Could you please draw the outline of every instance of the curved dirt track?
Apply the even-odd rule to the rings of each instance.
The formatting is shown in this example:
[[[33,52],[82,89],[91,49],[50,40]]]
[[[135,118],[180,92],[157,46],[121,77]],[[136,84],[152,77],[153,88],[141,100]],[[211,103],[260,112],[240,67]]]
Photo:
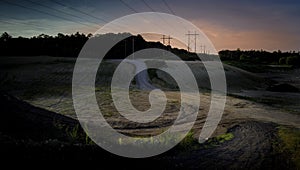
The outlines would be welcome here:
[[[255,121],[246,121],[248,122],[243,122],[229,129],[229,130],[235,137],[231,140],[223,143],[218,146],[213,147],[208,149],[201,149],[193,151],[188,154],[180,156],[167,156],[166,159],[170,164],[174,164],[175,168],[182,169],[182,168],[201,169],[270,169],[287,169],[292,168],[286,162],[284,156],[279,154],[274,151],[274,144],[277,139],[275,126],[274,124],[257,122]]]

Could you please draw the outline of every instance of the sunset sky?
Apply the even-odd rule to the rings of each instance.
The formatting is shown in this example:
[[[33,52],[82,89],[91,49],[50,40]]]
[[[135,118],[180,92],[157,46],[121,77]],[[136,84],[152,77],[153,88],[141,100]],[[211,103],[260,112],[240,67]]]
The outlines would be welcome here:
[[[109,0],[67,0],[63,1],[55,0],[0,0],[0,32],[8,32],[14,36],[24,36],[28,37],[43,33],[51,35],[55,35],[60,32],[65,33],[73,33],[78,31],[85,33],[93,33],[103,25],[112,20],[130,14],[137,12],[160,12],[174,14],[191,22],[201,29],[209,38],[213,43],[217,50],[228,49],[257,49],[290,51],[291,50],[300,51],[300,1],[287,0],[277,1],[279,0],[261,1],[255,0],[249,1],[237,0],[215,1],[207,0],[203,1],[199,0]]]

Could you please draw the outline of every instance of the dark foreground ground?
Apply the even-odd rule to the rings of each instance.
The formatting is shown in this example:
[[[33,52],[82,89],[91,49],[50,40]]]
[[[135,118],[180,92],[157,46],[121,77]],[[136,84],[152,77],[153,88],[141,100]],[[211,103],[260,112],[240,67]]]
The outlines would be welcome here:
[[[197,144],[197,141],[190,141],[188,145],[179,145],[164,154],[145,159],[132,159],[116,156],[105,151],[87,139],[80,127],[77,121],[68,117],[35,107],[27,103],[8,95],[0,94],[0,101],[1,114],[0,125],[0,149],[4,159],[12,160],[16,161],[21,160],[51,160],[69,160],[79,164],[84,162],[77,160],[94,160],[102,166],[117,167],[121,166],[124,169],[147,169],[151,168],[160,169],[295,169],[294,164],[290,160],[289,155],[285,152],[280,151],[281,143],[277,135],[277,129],[275,124],[252,121],[244,121],[229,128],[228,132],[233,134],[234,138],[228,141],[222,142],[213,139],[203,144]]]

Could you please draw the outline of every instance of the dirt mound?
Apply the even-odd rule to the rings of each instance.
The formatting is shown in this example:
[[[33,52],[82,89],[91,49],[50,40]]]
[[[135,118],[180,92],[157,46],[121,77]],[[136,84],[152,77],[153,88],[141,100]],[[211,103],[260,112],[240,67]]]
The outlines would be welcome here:
[[[64,132],[64,128],[73,128],[78,125],[77,121],[68,117],[49,111],[39,108],[33,106],[25,102],[19,100],[11,96],[3,94],[0,94],[0,106],[1,112],[0,127],[0,131],[2,134],[6,134],[13,138],[20,139],[27,139],[39,141],[44,140],[50,139],[54,139],[67,140],[68,138]]]
[[[257,74],[250,72],[244,70],[236,67],[225,64],[223,64],[226,76],[227,86],[229,92],[235,92],[245,90],[253,90],[264,89],[269,86],[270,83],[271,85],[271,81]]]
[[[249,72],[238,68],[236,67],[225,64],[223,64],[224,69],[226,78],[227,90],[231,93],[235,92],[239,92],[243,90],[251,90],[264,89],[268,87],[271,82],[260,76],[254,73]],[[202,62],[198,62],[194,61],[195,62],[186,62],[191,69],[193,73],[198,84],[198,87],[202,89],[211,89],[211,86],[209,77],[207,71]],[[173,86],[172,85],[176,84],[175,80],[171,78],[168,74],[162,71],[158,70],[157,69],[156,74],[157,78],[156,80],[154,78],[150,76],[151,81],[155,80],[153,83],[155,83],[155,85],[165,84],[169,84],[168,88]],[[212,72],[211,70],[211,75],[218,77],[219,72],[223,70],[213,70]],[[209,66],[213,65],[213,61],[209,61],[205,64]],[[157,83],[157,81],[157,79],[160,80],[166,82],[164,83]]]

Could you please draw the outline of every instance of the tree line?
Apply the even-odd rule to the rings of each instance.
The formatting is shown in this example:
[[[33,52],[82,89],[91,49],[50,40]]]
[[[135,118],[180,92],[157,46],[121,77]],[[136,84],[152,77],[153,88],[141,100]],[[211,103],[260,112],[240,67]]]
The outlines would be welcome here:
[[[101,35],[97,35],[93,36],[92,34],[85,35],[78,32],[70,35],[66,35],[59,33],[55,36],[51,36],[43,34],[29,38],[19,37],[13,37],[6,32],[1,35],[0,40],[0,56],[40,56],[44,55],[48,56],[67,57],[77,57],[85,43],[86,43],[88,39],[106,38],[107,40],[116,38],[116,36],[127,37],[118,43],[106,54],[105,59],[122,59],[137,51],[148,48],[158,48],[170,51],[178,56],[184,60],[197,60],[198,58],[196,54],[188,52],[185,49],[171,48],[171,46],[166,46],[159,42],[146,42],[141,35],[133,36],[128,33],[122,33],[116,34],[110,33]],[[133,43],[134,41],[134,49],[133,47]]]
[[[290,65],[299,67],[300,65],[300,52],[290,51],[292,52],[283,52],[279,50],[278,51],[270,52],[262,50],[253,50],[243,51],[239,49],[235,50],[223,50],[219,52],[219,55],[222,61],[236,61],[249,63],[260,64],[273,64],[286,65]]]
[[[80,34],[79,32],[69,35],[65,35],[61,33],[57,34],[57,36],[51,36],[43,34],[29,38],[21,37],[21,36],[16,38],[12,36],[5,32],[0,36],[0,56],[33,56],[44,55],[53,56],[72,57],[78,55],[82,47],[91,35]]]

